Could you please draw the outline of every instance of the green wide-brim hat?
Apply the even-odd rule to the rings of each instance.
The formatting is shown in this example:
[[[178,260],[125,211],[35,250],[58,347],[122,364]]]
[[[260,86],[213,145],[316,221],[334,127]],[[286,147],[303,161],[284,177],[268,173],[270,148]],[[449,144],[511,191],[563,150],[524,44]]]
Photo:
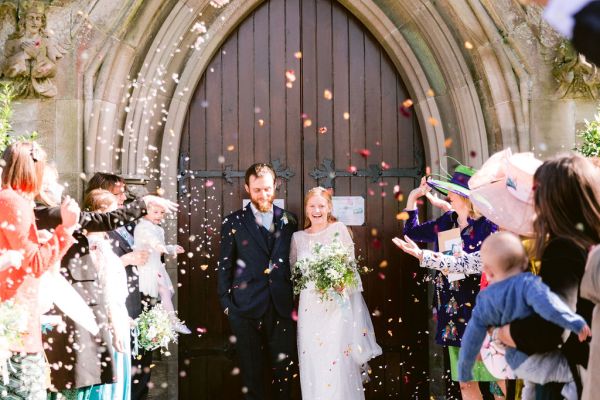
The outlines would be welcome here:
[[[468,185],[470,178],[475,174],[476,170],[472,168],[463,165],[459,165],[449,181],[436,180],[432,179],[427,181],[427,184],[431,187],[444,195],[448,195],[448,192],[452,192],[463,197],[468,198],[470,197],[470,191]]]

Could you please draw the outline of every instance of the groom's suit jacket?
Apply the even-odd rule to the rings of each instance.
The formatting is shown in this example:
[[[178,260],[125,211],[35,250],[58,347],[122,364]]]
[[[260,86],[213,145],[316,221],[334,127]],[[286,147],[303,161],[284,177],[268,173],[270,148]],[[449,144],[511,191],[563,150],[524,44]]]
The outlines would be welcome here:
[[[293,293],[289,260],[291,236],[297,229],[297,220],[295,215],[273,205],[273,231],[268,235],[257,223],[249,203],[246,207],[231,214],[224,219],[221,230],[221,249],[218,270],[218,293],[223,309],[228,309],[228,313],[250,318],[259,318],[265,314],[271,301],[278,315],[290,319],[293,308]]]

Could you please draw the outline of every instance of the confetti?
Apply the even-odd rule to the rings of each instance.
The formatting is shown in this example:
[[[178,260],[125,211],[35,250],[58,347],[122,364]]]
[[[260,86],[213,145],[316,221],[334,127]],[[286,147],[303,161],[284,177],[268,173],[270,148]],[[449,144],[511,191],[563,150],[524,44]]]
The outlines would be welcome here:
[[[293,70],[288,70],[285,72],[285,76],[288,83],[292,83],[296,81],[295,71]]]
[[[205,187],[212,187],[214,184],[215,183],[211,180],[207,180],[205,183]]]
[[[208,264],[202,264],[200,267],[200,268],[202,271],[206,271],[208,268]]]
[[[227,147],[227,151],[231,152],[234,151],[235,147],[234,145],[230,145]]]
[[[320,127],[319,130],[319,134],[323,134],[322,135],[327,133],[328,129],[327,127],[323,126],[324,127]]]
[[[300,51],[298,51],[294,53],[294,57],[297,59],[301,59],[302,57],[302,52]]]
[[[352,165],[347,168],[347,171],[353,174],[356,174],[358,170],[356,166],[352,166]]]
[[[402,105],[399,109],[400,112],[403,117],[408,118],[411,116],[411,113],[409,109],[403,106]]]
[[[358,151],[358,155],[359,154],[364,158],[366,158],[370,156],[371,155],[371,151],[367,149],[362,149]]]
[[[446,138],[444,142],[444,144],[445,148],[449,148],[451,147],[453,142],[452,138]]]
[[[350,118],[350,114],[348,112],[344,112],[343,114],[343,118],[346,120],[348,120]]]
[[[259,119],[258,121],[258,125],[261,127],[263,127],[265,122],[264,121],[263,119]]]
[[[437,126],[439,123],[437,119],[433,117],[429,117],[428,119],[428,123],[433,126]]]
[[[432,89],[428,89],[427,94],[426,92],[427,96],[432,97],[436,96],[435,95],[434,91]]]
[[[384,280],[386,279],[386,277],[384,273],[380,272],[378,274],[379,279]]]
[[[305,119],[303,123],[304,128],[306,128],[312,126],[312,122],[311,119]]]
[[[387,170],[391,168],[389,164],[384,161],[381,162],[381,167],[383,170]]]
[[[323,93],[323,97],[327,100],[332,100],[333,96],[332,92],[330,90],[326,89],[325,89]]]
[[[388,261],[386,260],[384,260],[380,262],[379,267],[380,268],[386,268],[388,265]]]
[[[464,46],[466,49],[471,50],[474,48],[473,44],[471,42],[467,41],[465,41]]]
[[[399,220],[405,221],[409,219],[409,215],[406,211],[402,211],[396,215],[396,219]]]

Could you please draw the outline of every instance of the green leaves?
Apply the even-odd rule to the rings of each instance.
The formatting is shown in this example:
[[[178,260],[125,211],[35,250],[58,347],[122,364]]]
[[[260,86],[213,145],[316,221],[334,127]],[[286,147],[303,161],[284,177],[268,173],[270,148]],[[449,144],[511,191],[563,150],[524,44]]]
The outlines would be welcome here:
[[[12,102],[16,94],[12,84],[5,82],[0,82],[0,156],[8,146],[17,141],[35,141],[38,137],[38,133],[34,131],[30,134],[14,135],[11,123],[10,121],[13,113]]]
[[[581,146],[573,148],[586,157],[596,157],[600,156],[600,108],[592,121],[585,120],[585,128],[581,130],[577,133],[577,137],[581,139]]]

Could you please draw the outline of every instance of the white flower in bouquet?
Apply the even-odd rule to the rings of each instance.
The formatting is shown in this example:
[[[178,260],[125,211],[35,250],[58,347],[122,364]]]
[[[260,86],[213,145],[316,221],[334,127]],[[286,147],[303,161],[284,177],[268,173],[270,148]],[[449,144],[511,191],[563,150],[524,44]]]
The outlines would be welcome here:
[[[177,343],[178,335],[174,328],[174,323],[177,319],[174,313],[166,311],[159,303],[157,305],[146,310],[136,319],[134,354],[138,353],[138,346],[148,351],[152,351],[160,348],[162,353],[168,349],[168,343]]]
[[[316,290],[319,292],[322,300],[328,300],[334,295],[344,296],[345,292],[347,288],[354,288],[358,286],[358,262],[353,256],[352,248],[343,245],[338,239],[337,234],[332,243],[325,245],[318,243],[314,244],[310,256],[297,261],[293,268],[294,294],[299,294],[301,290],[306,288],[309,282],[313,282]]]

